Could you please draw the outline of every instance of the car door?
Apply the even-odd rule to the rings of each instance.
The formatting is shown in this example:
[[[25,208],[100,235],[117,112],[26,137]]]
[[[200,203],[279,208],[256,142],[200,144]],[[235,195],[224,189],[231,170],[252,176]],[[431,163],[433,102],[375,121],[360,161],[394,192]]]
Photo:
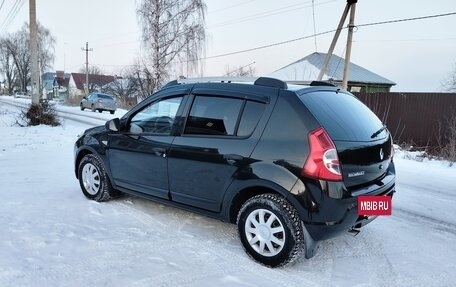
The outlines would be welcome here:
[[[225,191],[232,181],[235,174],[249,165],[249,157],[262,132],[253,133],[265,109],[266,102],[246,100],[242,98],[234,98],[226,97],[213,91],[206,92],[200,89],[200,94],[194,95],[188,108],[186,123],[182,136],[175,138],[168,157],[170,190],[172,200],[181,203],[216,212],[220,210]]]
[[[144,105],[139,109],[128,117],[126,123],[125,130],[117,133],[110,134],[108,155],[112,177],[115,184],[120,187],[133,191],[168,199],[169,197],[167,153],[174,138],[172,132],[176,117],[180,112],[180,107],[185,95],[162,98]]]

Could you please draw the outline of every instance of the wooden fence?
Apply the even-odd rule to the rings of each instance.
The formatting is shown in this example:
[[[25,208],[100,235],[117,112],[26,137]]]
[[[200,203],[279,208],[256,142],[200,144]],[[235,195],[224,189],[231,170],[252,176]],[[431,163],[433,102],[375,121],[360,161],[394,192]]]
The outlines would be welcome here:
[[[387,124],[388,128],[393,136],[395,142],[400,144],[405,143],[414,145],[418,147],[438,147],[445,143],[450,127],[449,121],[452,117],[456,117],[456,93],[354,93],[357,97],[373,110],[382,121]]]

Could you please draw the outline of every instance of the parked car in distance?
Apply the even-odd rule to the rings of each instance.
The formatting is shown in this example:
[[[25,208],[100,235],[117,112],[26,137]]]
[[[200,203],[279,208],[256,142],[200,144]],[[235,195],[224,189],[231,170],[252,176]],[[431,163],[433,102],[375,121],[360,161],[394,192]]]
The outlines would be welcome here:
[[[112,119],[102,126],[86,130],[76,142],[74,168],[83,193],[87,198],[98,201],[106,201],[122,192],[151,199],[237,224],[240,239],[245,250],[254,260],[272,268],[292,262],[302,254],[307,258],[314,256],[320,241],[351,231],[357,231],[376,217],[358,215],[357,200],[359,195],[390,196],[395,192],[395,173],[391,135],[376,115],[352,94],[324,82],[313,82],[307,86],[290,85],[277,79],[261,77],[247,83],[234,83],[240,80],[188,79],[172,82],[134,107],[121,118]]]
[[[111,96],[101,93],[92,93],[85,97],[83,98],[80,103],[80,109],[83,110],[86,108],[90,109],[94,112],[97,111],[101,113],[103,111],[108,111],[112,114],[114,114],[116,110],[117,107],[116,102]]]

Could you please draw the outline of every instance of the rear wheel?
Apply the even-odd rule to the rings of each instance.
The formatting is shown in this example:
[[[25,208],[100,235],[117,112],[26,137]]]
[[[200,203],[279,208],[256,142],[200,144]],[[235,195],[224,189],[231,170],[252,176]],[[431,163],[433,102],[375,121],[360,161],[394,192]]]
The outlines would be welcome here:
[[[80,107],[81,111],[85,110],[84,109],[84,107],[82,103],[81,102]]]
[[[79,165],[78,171],[78,175],[80,186],[84,195],[88,198],[99,202],[108,200],[115,196],[119,195],[118,191],[114,190],[110,183],[103,164],[99,158],[92,154],[87,154],[81,161]]]
[[[97,111],[100,113],[102,113],[102,110],[100,109]]]
[[[246,201],[239,211],[237,222],[239,235],[244,248],[251,257],[262,264],[272,267],[282,266],[292,262],[304,251],[305,246],[302,223],[298,214],[294,207],[284,198],[275,194],[261,194]]]
[[[114,111],[110,111],[110,114],[114,114],[116,112]]]

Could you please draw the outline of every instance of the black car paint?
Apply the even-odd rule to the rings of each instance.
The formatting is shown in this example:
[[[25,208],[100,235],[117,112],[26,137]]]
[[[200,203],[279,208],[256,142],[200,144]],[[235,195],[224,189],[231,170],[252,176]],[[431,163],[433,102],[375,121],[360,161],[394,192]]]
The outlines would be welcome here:
[[[357,216],[357,195],[363,194],[378,195],[393,195],[395,173],[394,164],[389,158],[391,151],[390,137],[369,142],[365,146],[380,146],[385,148],[387,159],[379,165],[383,165],[385,170],[384,177],[371,179],[367,184],[358,184],[356,180],[343,182],[332,182],[310,179],[300,175],[309,151],[307,133],[321,125],[302,103],[294,91],[268,87],[255,87],[239,84],[186,84],[164,88],[129,111],[120,121],[120,132],[113,132],[103,127],[88,130],[76,143],[75,171],[80,159],[87,153],[96,153],[104,163],[113,187],[124,192],[166,203],[230,222],[235,222],[238,208],[244,198],[266,191],[282,194],[297,209],[310,235],[309,240],[321,240],[333,237],[371,219]],[[236,97],[269,103],[252,135],[245,138],[215,137],[203,137],[183,134],[185,123],[195,94],[216,94],[222,96]],[[181,94],[185,97],[176,116],[171,135],[167,136],[132,134],[126,131],[130,119],[139,109],[156,100]],[[335,142],[342,162],[350,157],[351,148],[349,142]],[[322,90],[333,93],[340,93],[339,89],[325,86],[303,88],[304,94]],[[347,164],[343,166],[344,180],[351,165],[347,159]],[[374,149],[365,148],[367,157],[374,157]],[[132,150],[134,156],[125,157],[126,150]],[[144,166],[148,174],[140,174]],[[313,251],[308,250],[307,258]],[[131,179],[139,181],[134,184]]]

